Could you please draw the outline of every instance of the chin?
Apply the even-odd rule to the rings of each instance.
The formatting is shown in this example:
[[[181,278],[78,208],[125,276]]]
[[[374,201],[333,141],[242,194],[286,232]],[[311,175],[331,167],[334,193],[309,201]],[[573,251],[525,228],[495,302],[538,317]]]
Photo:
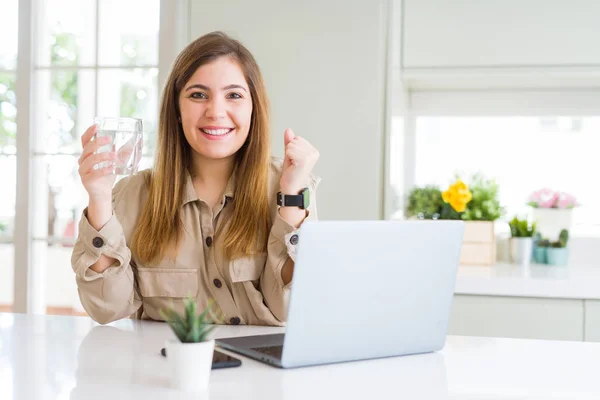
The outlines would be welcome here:
[[[229,149],[230,150],[216,151],[206,151],[198,152],[201,156],[207,159],[217,160],[222,159],[228,158],[234,156],[237,152],[237,150],[233,150]]]

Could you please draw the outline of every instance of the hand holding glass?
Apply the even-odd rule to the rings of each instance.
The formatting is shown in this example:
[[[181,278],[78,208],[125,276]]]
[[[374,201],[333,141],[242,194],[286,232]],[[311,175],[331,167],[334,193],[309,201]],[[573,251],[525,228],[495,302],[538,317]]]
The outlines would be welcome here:
[[[111,162],[114,166],[114,175],[129,175],[135,173],[138,168],[142,153],[143,133],[142,120],[134,118],[121,117],[109,118],[100,118],[98,117],[93,120],[97,126],[96,139],[102,137],[106,136],[111,138],[111,142],[99,148],[97,153],[110,152],[115,152],[116,154],[114,161],[104,161],[94,166],[94,169],[100,169],[111,165]]]

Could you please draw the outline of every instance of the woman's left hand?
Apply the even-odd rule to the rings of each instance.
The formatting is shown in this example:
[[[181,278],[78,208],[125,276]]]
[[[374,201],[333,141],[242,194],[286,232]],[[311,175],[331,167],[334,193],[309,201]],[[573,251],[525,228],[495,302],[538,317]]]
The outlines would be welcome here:
[[[310,175],[320,155],[317,149],[310,144],[307,140],[299,136],[296,136],[289,127],[284,133],[285,155],[280,182],[280,189],[283,194],[297,194],[308,185]]]

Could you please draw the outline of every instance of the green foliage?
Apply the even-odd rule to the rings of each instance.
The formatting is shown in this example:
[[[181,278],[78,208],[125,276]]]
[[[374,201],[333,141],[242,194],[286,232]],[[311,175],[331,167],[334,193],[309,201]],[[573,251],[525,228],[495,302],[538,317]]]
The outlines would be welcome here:
[[[169,325],[181,342],[186,343],[194,343],[207,341],[209,333],[217,327],[211,324],[209,316],[213,316],[211,309],[212,301],[208,305],[198,316],[196,302],[194,298],[190,296],[184,302],[185,311],[184,315],[180,315],[171,307],[164,311],[162,309],[158,312]]]
[[[0,147],[8,145],[16,145],[16,77],[14,74],[0,73]],[[6,114],[1,110],[8,110],[11,109],[15,110],[15,113],[10,114]]]
[[[529,224],[528,220],[520,220],[516,215],[510,222],[509,220],[509,225],[512,237],[517,238],[524,238],[533,237],[536,231],[536,223]]]
[[[438,187],[433,185],[414,188],[408,196],[407,217],[417,217],[421,219],[429,219],[487,221],[494,221],[501,217],[504,213],[504,209],[500,205],[498,198],[498,186],[494,179],[485,179],[482,174],[474,174],[468,186],[473,198],[467,203],[466,210],[460,213],[454,210],[448,203],[444,203],[442,198],[441,191]]]
[[[409,217],[417,217],[420,219],[438,219],[440,215],[440,211],[444,203],[442,199],[440,188],[431,185],[420,188],[414,188],[410,193],[408,197],[408,202],[407,213]]]
[[[462,212],[460,213],[455,210],[454,209],[449,203],[443,203],[440,214],[440,219],[445,220],[461,220],[464,213]]]
[[[93,93],[79,93],[80,78],[82,73],[87,73],[76,69],[64,69],[66,70],[49,71],[51,90],[50,98],[40,99],[55,106],[48,108],[50,115],[44,116],[51,119],[53,124],[58,124],[53,130],[44,129],[47,134],[60,136],[58,141],[60,146],[77,143],[82,133],[74,129],[78,126],[77,111],[79,100],[90,102],[94,102]],[[16,119],[14,113],[3,113],[1,110],[10,110],[16,108],[16,77],[14,73],[0,73],[0,146],[15,145],[16,135]],[[140,117],[144,111],[150,95],[148,91],[146,81],[151,78],[138,76],[137,72],[132,72],[131,76],[121,82],[121,93],[120,116]],[[74,67],[80,64],[81,49],[77,42],[77,35],[69,32],[65,32],[63,27],[58,24],[50,28],[54,31],[50,40],[50,61],[52,65]],[[143,36],[124,39],[131,50],[124,55],[123,64],[132,65],[152,58],[155,50]],[[155,147],[156,135],[151,135],[145,139],[145,146]],[[137,96],[146,96],[146,101]],[[10,104],[3,105],[4,101]],[[147,132],[149,127],[145,126]]]
[[[65,111],[70,121],[67,126],[60,126],[60,131],[64,132],[60,143],[71,143],[76,140],[81,133],[73,129],[77,124],[78,90],[78,86],[79,72],[75,70],[68,70],[64,71],[52,72],[52,97]],[[55,65],[77,65],[78,61],[77,36],[71,33],[60,32],[54,35],[51,51],[51,62]]]
[[[472,200],[468,203],[465,211],[462,215],[462,220],[473,221],[495,221],[504,214],[504,210],[501,206],[498,199],[498,186],[494,179],[486,179],[480,174],[475,174],[472,178],[471,182],[468,186],[472,194]]]
[[[569,236],[568,230],[564,229],[562,229],[559,235],[558,241],[554,241],[550,243],[550,247],[557,248],[563,248],[567,247]]]

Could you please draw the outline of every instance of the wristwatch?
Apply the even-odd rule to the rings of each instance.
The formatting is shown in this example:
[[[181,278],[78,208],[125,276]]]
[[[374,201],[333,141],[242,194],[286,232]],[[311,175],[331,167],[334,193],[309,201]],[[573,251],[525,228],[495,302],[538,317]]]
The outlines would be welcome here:
[[[277,194],[277,205],[284,207],[298,207],[301,209],[308,209],[309,205],[310,196],[308,187],[301,190],[299,194],[295,195],[290,195],[279,192]]]

